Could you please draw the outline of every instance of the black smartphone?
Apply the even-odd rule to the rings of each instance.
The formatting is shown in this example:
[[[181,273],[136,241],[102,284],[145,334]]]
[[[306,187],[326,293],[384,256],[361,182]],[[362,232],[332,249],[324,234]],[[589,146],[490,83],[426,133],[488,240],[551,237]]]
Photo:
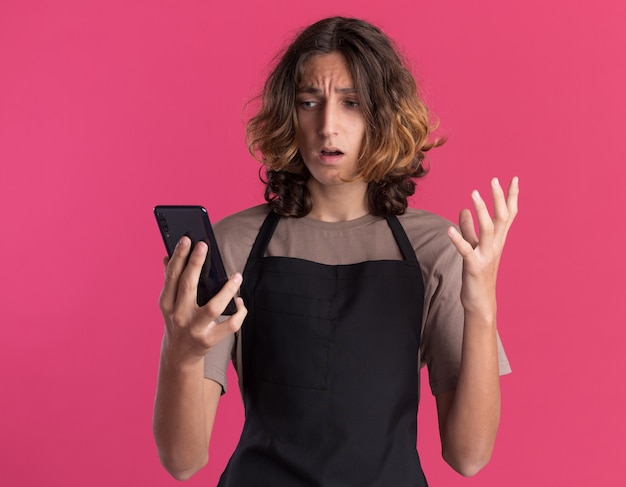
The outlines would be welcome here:
[[[197,294],[197,302],[200,307],[206,304],[223,286],[227,282],[227,278],[224,267],[206,209],[201,206],[155,206],[154,212],[166,249],[170,258],[178,241],[184,236],[190,237],[192,248],[200,241],[204,241],[208,246],[208,253],[200,275]],[[235,302],[232,299],[223,313],[230,316],[236,312]]]

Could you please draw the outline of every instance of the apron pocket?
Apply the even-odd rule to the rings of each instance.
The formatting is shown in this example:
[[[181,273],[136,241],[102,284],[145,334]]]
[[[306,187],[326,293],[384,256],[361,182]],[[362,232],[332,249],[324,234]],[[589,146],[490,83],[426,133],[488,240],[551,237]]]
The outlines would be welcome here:
[[[254,364],[255,374],[259,380],[276,385],[322,390],[326,389],[329,357],[329,350],[333,329],[333,322],[329,317],[329,302],[325,300],[265,291],[256,295],[255,360]]]

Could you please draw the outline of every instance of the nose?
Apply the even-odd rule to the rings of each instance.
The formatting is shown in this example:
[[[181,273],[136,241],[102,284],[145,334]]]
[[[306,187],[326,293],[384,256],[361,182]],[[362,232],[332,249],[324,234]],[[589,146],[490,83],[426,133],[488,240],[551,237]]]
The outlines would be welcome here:
[[[339,114],[337,108],[331,103],[326,103],[321,113],[320,127],[319,131],[320,135],[325,137],[329,137],[337,134],[339,121]]]

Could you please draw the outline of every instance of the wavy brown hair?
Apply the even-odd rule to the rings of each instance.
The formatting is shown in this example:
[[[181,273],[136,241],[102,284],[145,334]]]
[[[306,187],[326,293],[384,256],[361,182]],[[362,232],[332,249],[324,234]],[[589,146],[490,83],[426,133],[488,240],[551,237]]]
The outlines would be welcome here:
[[[297,140],[296,93],[307,62],[315,55],[337,53],[344,56],[355,85],[366,126],[365,134],[358,161],[356,177],[368,182],[368,199],[370,213],[383,216],[404,213],[408,204],[407,198],[415,192],[415,179],[424,176],[427,171],[423,164],[426,151],[444,143],[443,139],[428,140],[434,126],[430,119],[429,113],[419,94],[414,78],[406,67],[392,41],[378,28],[362,20],[338,17],[318,21],[301,32],[286,49],[266,81],[261,96],[261,106],[258,112],[247,124],[247,134],[250,152],[265,166],[265,198],[275,212],[285,216],[302,217],[310,212],[312,203],[306,184],[310,175],[299,152]]]

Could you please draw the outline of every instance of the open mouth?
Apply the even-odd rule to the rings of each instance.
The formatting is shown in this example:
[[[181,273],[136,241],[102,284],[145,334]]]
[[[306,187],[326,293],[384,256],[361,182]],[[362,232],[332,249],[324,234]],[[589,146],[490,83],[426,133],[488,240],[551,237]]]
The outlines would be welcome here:
[[[319,152],[324,156],[338,156],[343,155],[343,152],[342,152],[338,150],[328,150],[324,149]]]

